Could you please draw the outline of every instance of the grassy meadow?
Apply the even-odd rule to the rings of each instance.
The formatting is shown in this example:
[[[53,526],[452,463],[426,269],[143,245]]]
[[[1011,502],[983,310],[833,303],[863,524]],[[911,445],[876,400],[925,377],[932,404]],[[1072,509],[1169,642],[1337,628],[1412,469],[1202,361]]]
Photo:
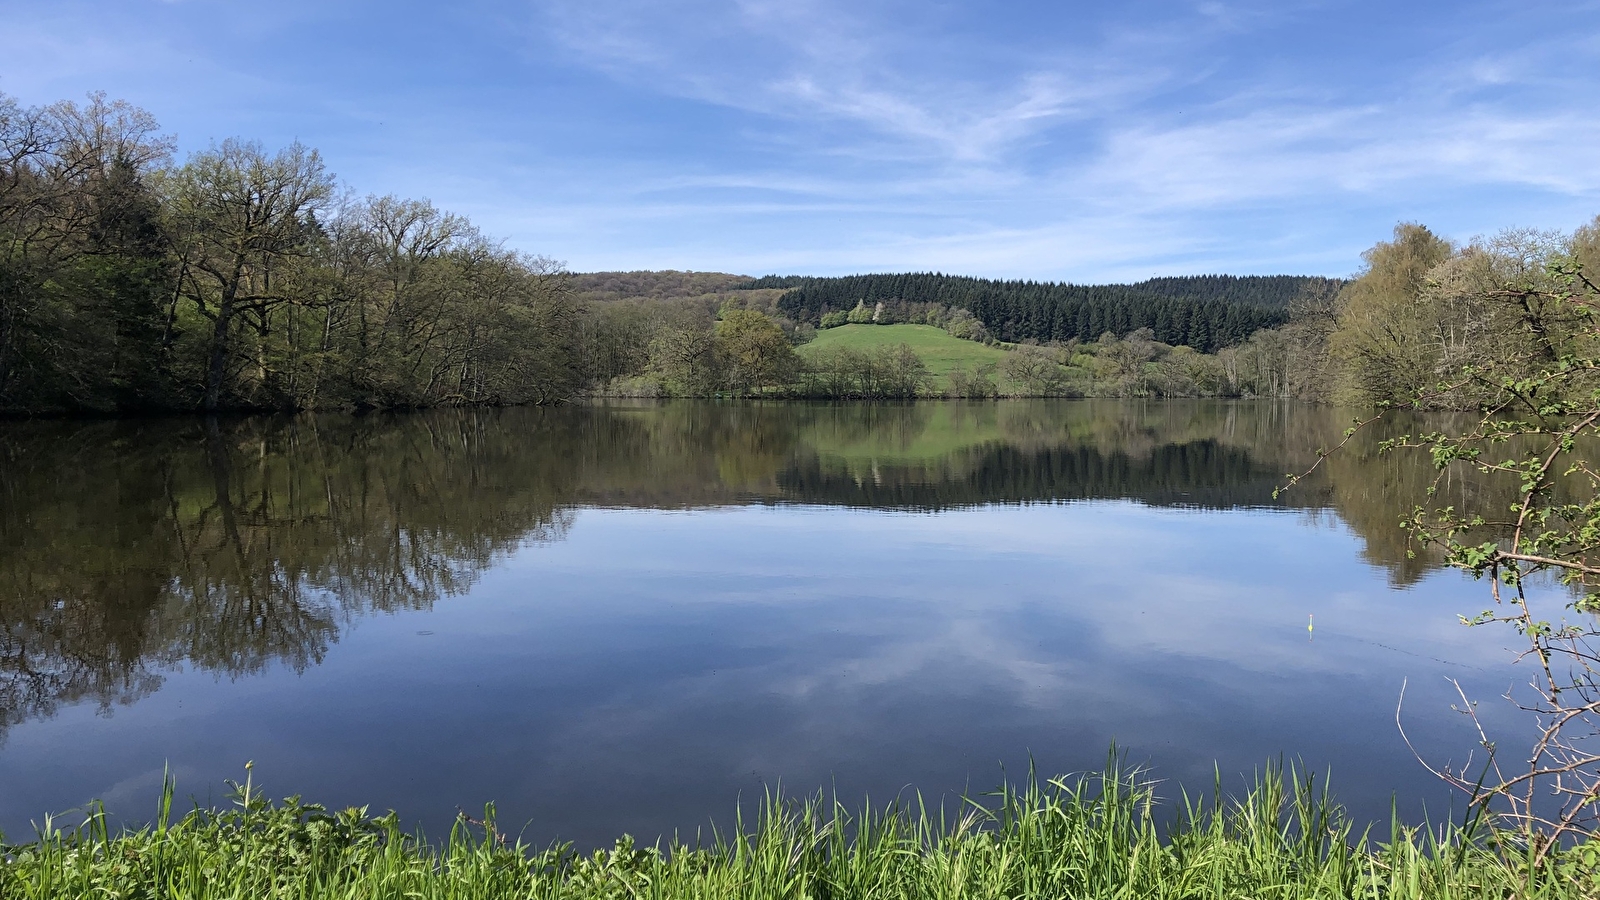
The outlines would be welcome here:
[[[498,831],[491,808],[480,822],[463,817],[441,845],[400,829],[393,814],[377,818],[355,809],[332,813],[293,799],[271,804],[246,784],[227,810],[198,809],[173,821],[169,786],[155,825],[113,833],[98,808],[72,829],[47,821],[34,841],[0,852],[0,896],[10,900],[73,898],[437,898],[868,898],[1278,898],[1572,898],[1597,896],[1596,848],[1587,845],[1557,853],[1535,869],[1516,846],[1456,828],[1356,830],[1314,777],[1271,769],[1242,795],[1158,801],[1156,785],[1113,766],[1104,773],[1025,784],[942,810],[907,797],[895,806],[856,813],[818,797],[801,803],[770,797],[751,816],[700,845],[644,846],[625,836],[611,848],[580,854],[568,846],[532,849]]]
[[[869,351],[906,344],[922,359],[932,377],[932,389],[942,391],[948,386],[947,375],[951,370],[961,367],[971,370],[983,365],[996,366],[994,378],[1003,390],[1009,385],[997,369],[1005,356],[1004,350],[972,341],[955,338],[941,328],[927,325],[907,324],[880,325],[864,324],[848,324],[818,331],[816,339],[796,349],[802,357],[833,348]]]

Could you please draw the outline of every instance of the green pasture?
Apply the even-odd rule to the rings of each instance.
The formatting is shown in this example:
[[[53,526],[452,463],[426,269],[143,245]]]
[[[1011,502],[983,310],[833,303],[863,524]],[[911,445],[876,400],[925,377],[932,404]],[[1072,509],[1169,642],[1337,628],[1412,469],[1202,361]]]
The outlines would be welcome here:
[[[1007,354],[1001,349],[953,337],[942,329],[926,325],[904,324],[885,325],[851,324],[819,331],[814,340],[798,348],[800,355],[806,356],[832,348],[843,348],[867,351],[907,344],[923,361],[933,378],[932,388],[942,391],[947,385],[946,377],[951,370],[961,367],[972,369],[988,364],[998,367]],[[1003,389],[1008,386],[997,371],[993,378]]]

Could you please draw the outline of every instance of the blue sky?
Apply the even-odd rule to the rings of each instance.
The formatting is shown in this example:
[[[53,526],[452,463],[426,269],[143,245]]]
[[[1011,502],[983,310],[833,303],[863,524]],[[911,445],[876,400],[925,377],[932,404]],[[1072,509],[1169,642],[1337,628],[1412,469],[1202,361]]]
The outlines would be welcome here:
[[[1087,282],[1204,272],[1350,274],[1364,249],[1406,219],[1462,240],[1510,226],[1571,229],[1600,212],[1600,4],[1595,2],[1006,2],[862,0],[467,0],[455,3],[183,0],[0,0],[0,91],[37,104],[101,89],[151,110],[187,152],[229,136],[311,144],[354,191],[430,198],[519,249],[563,259],[575,270],[667,268],[762,273],[926,270]]]

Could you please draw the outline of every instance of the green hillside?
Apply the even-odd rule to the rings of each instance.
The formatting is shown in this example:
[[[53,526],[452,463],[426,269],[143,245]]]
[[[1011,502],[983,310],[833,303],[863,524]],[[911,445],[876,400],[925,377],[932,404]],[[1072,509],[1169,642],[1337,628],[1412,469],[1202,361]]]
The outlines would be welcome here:
[[[1153,279],[1137,284],[1084,285],[1025,281],[1003,281],[929,273],[905,273],[826,277],[762,277],[741,284],[742,289],[787,289],[776,306],[793,321],[819,323],[825,313],[851,310],[859,304],[882,306],[880,322],[923,322],[929,307],[966,309],[994,335],[1004,341],[1093,341],[1106,331],[1119,335],[1149,327],[1158,341],[1209,352],[1242,342],[1257,330],[1285,324],[1292,300],[1305,294],[1327,294],[1342,284],[1335,279],[1295,276],[1240,277],[1204,276]]]
[[[946,388],[946,375],[958,366],[971,370],[990,363],[997,367],[1006,356],[1005,350],[953,337],[942,329],[926,325],[904,324],[885,325],[851,324],[819,331],[814,340],[798,348],[800,355],[805,356],[832,348],[869,350],[906,344],[921,358],[934,378],[933,386],[937,391]],[[997,382],[1005,382],[998,372],[994,376]]]

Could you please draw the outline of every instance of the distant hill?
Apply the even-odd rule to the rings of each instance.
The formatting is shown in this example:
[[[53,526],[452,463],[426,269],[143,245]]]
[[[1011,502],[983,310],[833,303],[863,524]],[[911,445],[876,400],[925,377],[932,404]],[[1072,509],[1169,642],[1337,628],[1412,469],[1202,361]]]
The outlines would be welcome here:
[[[1157,340],[1209,352],[1244,341],[1257,330],[1284,324],[1295,299],[1305,294],[1336,291],[1343,281],[1313,276],[1246,276],[1212,275],[1154,278],[1131,284],[1081,285],[1048,282],[991,280],[934,273],[872,274],[839,277],[769,276],[757,278],[733,273],[662,271],[578,273],[569,282],[579,298],[598,301],[643,298],[658,300],[704,297],[738,291],[783,292],[776,302],[777,311],[798,322],[818,323],[824,312],[852,309],[858,303],[940,304],[970,310],[994,336],[1006,341],[1092,341],[1107,331],[1120,335],[1150,327]]]
[[[1258,330],[1286,323],[1290,304],[1303,292],[1337,289],[1338,280],[1306,276],[1201,276],[1153,279],[1136,284],[1083,285],[1026,281],[1000,281],[931,273],[861,275],[829,278],[767,276],[745,283],[745,289],[787,288],[777,306],[795,321],[817,322],[825,312],[851,309],[858,303],[936,303],[969,310],[994,334],[1004,341],[1093,341],[1106,331],[1121,335],[1143,328],[1152,328],[1157,340],[1209,352],[1241,342]]]
[[[651,271],[576,273],[569,276],[568,286],[582,299],[600,300],[645,298],[658,300],[689,298],[749,287],[755,279],[749,276],[723,273],[667,270]]]

